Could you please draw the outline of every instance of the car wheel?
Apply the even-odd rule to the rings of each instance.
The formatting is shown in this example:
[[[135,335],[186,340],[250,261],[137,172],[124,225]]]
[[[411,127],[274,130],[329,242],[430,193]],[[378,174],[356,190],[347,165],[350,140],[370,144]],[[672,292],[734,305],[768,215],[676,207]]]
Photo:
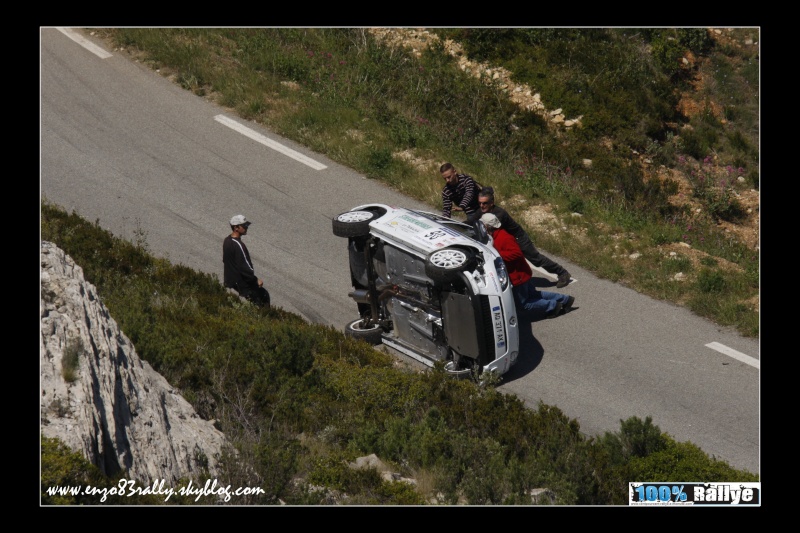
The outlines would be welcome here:
[[[476,375],[476,370],[470,367],[457,367],[453,361],[448,361],[445,365],[445,370],[446,374],[457,379],[468,379]],[[478,370],[478,374],[481,372]]]
[[[366,328],[362,327],[363,323],[363,319],[357,319],[346,326],[345,331],[345,335],[352,338],[365,341],[373,345],[378,345],[383,341],[381,341],[383,330],[379,324],[374,324]]]
[[[426,260],[425,269],[426,275],[436,282],[443,282],[452,281],[456,278],[458,273],[465,271],[474,269],[477,263],[474,251],[462,248],[451,247],[438,250],[431,253]]]
[[[370,222],[383,215],[381,210],[376,211],[359,210],[355,211],[349,211],[338,215],[332,219],[332,227],[334,235],[341,237],[364,237],[370,234],[369,226]]]

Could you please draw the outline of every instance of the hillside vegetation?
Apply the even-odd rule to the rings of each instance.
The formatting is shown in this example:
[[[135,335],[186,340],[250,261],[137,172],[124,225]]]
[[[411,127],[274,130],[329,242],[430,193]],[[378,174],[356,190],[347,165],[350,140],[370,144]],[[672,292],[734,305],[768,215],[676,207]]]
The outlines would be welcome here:
[[[436,29],[424,33],[439,37],[424,47],[403,46],[404,30],[384,31],[382,40],[368,29],[239,28],[173,29],[120,28],[91,30],[116,50],[127,52],[186,88],[362,173],[436,207],[440,206],[438,166],[447,160],[496,190],[500,201],[526,228],[539,248],[568,259],[598,275],[659,299],[672,301],[718,323],[735,327],[745,336],[759,336],[759,233],[759,29],[653,28]],[[448,44],[455,43],[471,59],[507,70],[515,82],[531,89],[549,109],[580,120],[570,128],[555,125],[547,116],[513,102],[507,84],[462,69]]]
[[[190,402],[202,418],[215,421],[236,449],[238,455],[222,457],[220,484],[236,487],[261,487],[265,494],[239,497],[229,505],[328,505],[428,505],[432,504],[531,505],[533,489],[547,489],[543,502],[558,505],[627,505],[628,481],[680,482],[690,480],[725,482],[760,481],[757,474],[736,470],[708,455],[692,443],[677,442],[649,418],[620,421],[620,431],[589,438],[581,434],[578,422],[568,418],[556,407],[544,405],[529,410],[519,398],[498,392],[489,381],[454,380],[439,367],[421,374],[395,365],[392,357],[329,327],[307,323],[301,317],[276,309],[256,308],[227,292],[216,277],[149,255],[146,242],[130,243],[59,207],[43,203],[41,239],[55,243],[79,265],[116,322],[141,356]],[[58,485],[112,487],[127,473],[121,471],[108,478],[57,440],[41,439],[41,502],[46,505],[100,505],[99,500],[84,496],[48,496],[44,489]],[[374,454],[411,482],[384,480],[375,469],[356,470],[347,466],[357,458]],[[155,495],[111,498],[106,505],[164,505]],[[216,504],[212,495],[198,500],[188,497],[170,499],[169,505]],[[150,486],[154,480],[139,480],[141,485]]]

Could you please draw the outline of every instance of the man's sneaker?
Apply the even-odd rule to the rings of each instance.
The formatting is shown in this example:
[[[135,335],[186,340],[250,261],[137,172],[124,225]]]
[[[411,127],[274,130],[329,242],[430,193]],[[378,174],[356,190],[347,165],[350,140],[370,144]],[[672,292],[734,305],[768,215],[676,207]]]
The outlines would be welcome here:
[[[567,298],[566,302],[564,302],[562,307],[564,312],[567,312],[571,310],[575,300],[574,296],[569,295]]]
[[[570,283],[571,279],[571,278],[570,274],[566,271],[563,272],[563,273],[558,276],[558,280],[556,286],[557,288],[561,288],[565,287]]]
[[[546,318],[554,318],[558,317],[561,313],[562,309],[562,304],[561,302],[557,302],[555,308],[550,312],[546,315]]]

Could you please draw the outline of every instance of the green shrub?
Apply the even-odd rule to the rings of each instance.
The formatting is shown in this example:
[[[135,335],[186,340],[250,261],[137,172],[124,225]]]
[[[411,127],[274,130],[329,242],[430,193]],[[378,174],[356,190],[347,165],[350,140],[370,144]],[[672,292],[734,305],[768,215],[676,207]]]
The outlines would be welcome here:
[[[672,76],[680,72],[682,59],[685,51],[685,47],[673,37],[663,34],[651,42],[653,56],[660,69],[669,75]]]
[[[740,131],[736,130],[726,136],[730,144],[732,149],[748,154],[754,150],[750,145],[750,141],[748,141],[746,137]]]
[[[706,140],[694,130],[687,129],[681,132],[681,137],[683,149],[686,154],[697,160],[701,160],[710,152],[710,147]]]
[[[78,338],[74,338],[69,340],[64,348],[61,363],[61,371],[63,379],[68,383],[74,382],[78,376],[80,361],[80,356],[84,350],[83,342]]]
[[[724,276],[718,270],[702,269],[699,274],[696,283],[699,290],[703,293],[720,293],[725,290],[727,284]]]
[[[756,190],[760,190],[760,176],[757,170],[753,169],[748,172],[746,179],[750,186]]]
[[[705,256],[700,259],[700,263],[705,266],[710,267],[714,267],[718,265],[718,260],[711,256]]]
[[[468,443],[469,450],[456,450],[456,455],[468,454],[462,478],[459,484],[459,491],[466,499],[469,505],[495,505],[503,503],[510,491],[509,480],[510,469],[507,463],[507,457],[499,443],[489,439],[479,441],[473,440]]]
[[[679,28],[676,31],[679,42],[694,53],[698,55],[706,54],[713,46],[714,42],[706,28]]]
[[[612,464],[619,465],[625,464],[634,458],[641,458],[660,451],[666,448],[668,444],[668,437],[661,432],[660,428],[652,423],[652,417],[648,416],[644,421],[635,416],[624,420],[620,420],[620,429],[617,433],[606,432],[598,439],[598,443],[609,455]]]
[[[412,484],[402,481],[393,482],[384,480],[376,490],[379,499],[383,505],[403,505],[410,506],[414,505],[418,506],[427,504],[425,498],[420,494],[416,490]]]
[[[57,487],[84,487],[88,484],[99,485],[104,482],[105,478],[97,467],[88,462],[81,453],[72,451],[60,440],[41,436],[41,505],[59,505],[98,504],[99,498],[86,496],[78,494],[48,494],[47,489],[53,489]]]
[[[671,482],[680,482],[688,480],[701,480],[705,482],[719,482],[727,480],[733,480],[745,482],[758,481],[758,476],[749,472],[734,469],[724,462],[711,458],[699,448],[690,442],[682,443],[675,442],[671,437],[666,437],[662,448],[644,456],[634,456],[628,465],[628,470],[631,480],[644,481]]]
[[[309,483],[351,495],[367,495],[367,500],[362,503],[373,504],[383,503],[382,498],[386,496],[390,497],[394,495],[393,491],[386,489],[379,472],[373,468],[357,469],[349,466],[350,459],[338,453],[334,453],[328,456],[320,458],[315,462],[313,470],[309,474],[307,479]]]
[[[54,413],[57,417],[62,418],[70,414],[69,403],[68,405],[69,400],[67,399],[62,400],[62,398],[54,398],[48,406],[49,410]]]
[[[126,476],[124,471],[113,478],[105,476],[98,467],[87,461],[81,453],[72,450],[60,440],[40,435],[40,504],[45,506],[58,505],[164,505],[164,501],[160,496],[136,494],[118,494],[121,488],[130,488],[122,479]],[[85,494],[83,489],[88,486],[95,487],[99,491],[94,494]]]
[[[375,148],[370,148],[367,158],[368,174],[372,177],[379,177],[385,174],[392,165],[393,163],[393,158],[391,150],[385,147],[379,147]]]
[[[727,187],[715,190],[710,189],[701,190],[699,194],[705,205],[711,217],[717,220],[723,220],[731,222],[735,222],[741,220],[746,217],[747,213],[742,204],[736,197],[731,189]]]
[[[573,197],[569,199],[567,206],[570,212],[583,213],[585,210],[585,202],[583,198],[577,197]]]
[[[663,186],[664,193],[670,196],[679,193],[679,185],[677,181],[673,179],[668,179],[664,181]]]
[[[677,255],[675,256],[671,256],[667,258],[661,263],[663,271],[670,275],[678,272],[689,272],[692,268],[692,262],[690,258],[683,256]]]
[[[656,246],[660,246],[665,244],[669,244],[674,242],[678,242],[680,238],[679,232],[669,232],[662,229],[658,229],[651,237],[652,243]]]
[[[311,471],[307,477],[307,481],[312,484],[321,486],[329,489],[343,491],[347,484],[350,471],[345,459],[340,456],[332,455],[318,458],[315,462]]]

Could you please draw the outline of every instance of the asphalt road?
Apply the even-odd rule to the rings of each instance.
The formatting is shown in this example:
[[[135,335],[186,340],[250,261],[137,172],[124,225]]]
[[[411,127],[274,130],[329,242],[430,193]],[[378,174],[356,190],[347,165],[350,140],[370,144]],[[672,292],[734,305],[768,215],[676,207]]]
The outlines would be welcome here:
[[[387,187],[188,92],[153,71],[91,41],[87,47],[55,28],[41,29],[41,196],[127,239],[144,239],[152,254],[222,277],[221,248],[231,215],[242,213],[253,222],[245,241],[274,304],[316,323],[340,329],[357,315],[354,303],[346,296],[350,288],[345,241],[331,234],[331,217],[362,203],[375,202],[434,210]],[[691,314],[685,309],[644,296],[622,286],[601,279],[555,255],[578,281],[562,290],[576,297],[575,310],[557,319],[536,322],[524,329],[519,362],[505,377],[501,390],[515,394],[533,408],[540,402],[558,407],[589,435],[619,430],[621,419],[651,416],[655,424],[679,441],[689,441],[736,468],[760,473],[760,342]]]

